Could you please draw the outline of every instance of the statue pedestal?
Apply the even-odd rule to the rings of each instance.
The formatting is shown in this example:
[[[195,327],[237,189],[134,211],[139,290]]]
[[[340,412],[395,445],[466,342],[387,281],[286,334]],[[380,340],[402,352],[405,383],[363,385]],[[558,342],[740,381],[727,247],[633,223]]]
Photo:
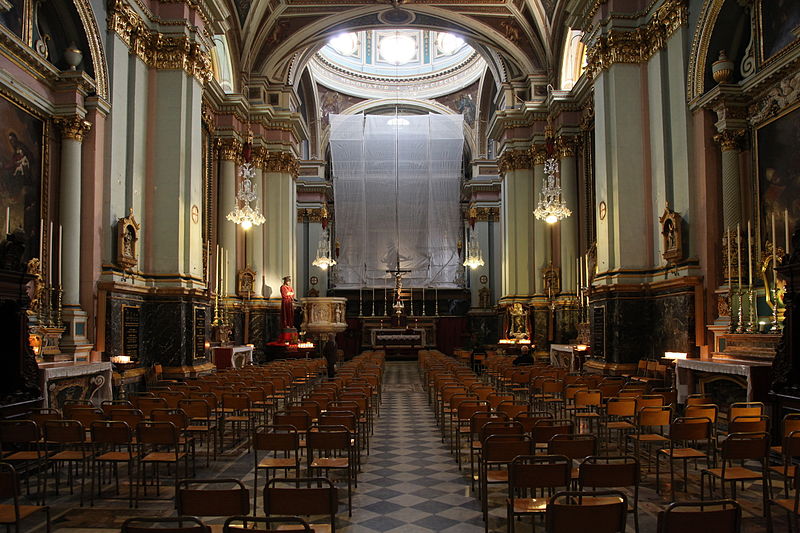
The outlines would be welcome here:
[[[301,326],[301,330],[305,331],[308,336],[320,340],[328,340],[333,338],[335,334],[344,331],[347,327],[345,316],[346,299],[342,297],[307,297],[300,300],[304,313],[304,320]]]

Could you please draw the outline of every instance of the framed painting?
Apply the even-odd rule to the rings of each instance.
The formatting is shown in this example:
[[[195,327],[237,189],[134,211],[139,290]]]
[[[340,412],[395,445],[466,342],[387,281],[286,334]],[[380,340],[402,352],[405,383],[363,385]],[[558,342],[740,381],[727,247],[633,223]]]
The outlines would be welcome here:
[[[800,3],[795,0],[761,0],[760,4],[761,44],[762,59],[766,61],[775,56],[790,44],[800,37]]]
[[[762,241],[772,241],[771,228],[771,218],[774,212],[778,225],[778,246],[784,246],[783,226],[784,214],[788,210],[790,227],[794,227],[800,220],[800,152],[797,148],[800,144],[800,106],[796,106],[761,125],[756,129],[756,165],[758,180],[759,210]]]
[[[28,259],[40,256],[40,222],[42,218],[43,174],[46,168],[47,155],[45,141],[47,123],[42,118],[23,108],[0,93],[0,170],[0,236],[4,242],[0,247],[0,268],[15,270],[24,269]]]

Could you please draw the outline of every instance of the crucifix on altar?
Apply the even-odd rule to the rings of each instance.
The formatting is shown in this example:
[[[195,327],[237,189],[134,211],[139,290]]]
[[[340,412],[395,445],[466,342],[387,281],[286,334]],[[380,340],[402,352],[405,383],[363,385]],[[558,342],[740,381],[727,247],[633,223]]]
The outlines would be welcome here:
[[[395,294],[393,308],[397,317],[398,322],[404,311],[404,305],[401,300],[402,280],[403,275],[412,271],[410,270],[404,270],[400,269],[400,265],[399,256],[398,256],[395,269],[386,271],[387,273],[392,274],[395,278]]]

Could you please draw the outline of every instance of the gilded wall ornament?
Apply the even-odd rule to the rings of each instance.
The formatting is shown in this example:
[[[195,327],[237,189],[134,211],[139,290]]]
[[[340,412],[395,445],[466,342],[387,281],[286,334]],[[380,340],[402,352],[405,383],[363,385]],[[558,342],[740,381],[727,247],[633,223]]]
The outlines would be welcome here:
[[[498,161],[498,168],[500,173],[503,174],[516,170],[532,169],[532,160],[530,152],[526,150],[508,150],[503,152]]]
[[[242,150],[242,142],[235,138],[218,138],[216,143],[217,145],[217,153],[220,160],[239,162],[241,160]]]
[[[662,256],[668,264],[674,264],[683,259],[684,253],[682,241],[682,217],[667,206],[659,219],[662,244]]]
[[[138,255],[137,246],[139,235],[140,225],[135,219],[132,208],[130,208],[128,217],[120,218],[117,224],[117,264],[124,269],[128,270],[136,267],[138,263]]]
[[[79,142],[83,141],[85,136],[91,128],[92,124],[82,117],[76,116],[69,117],[61,117],[54,119],[55,126],[60,130],[63,139],[68,139],[75,140]]]
[[[292,177],[296,179],[299,174],[299,164],[297,160],[292,154],[285,152],[270,152],[265,156],[264,163],[264,172],[272,172],[287,173],[292,175]]]
[[[239,270],[237,278],[237,296],[244,298],[250,298],[255,292],[255,280],[256,272],[248,267],[243,269]]]
[[[740,130],[725,130],[713,136],[714,141],[719,144],[722,152],[731,151],[740,151],[744,148],[745,130],[738,129]]]

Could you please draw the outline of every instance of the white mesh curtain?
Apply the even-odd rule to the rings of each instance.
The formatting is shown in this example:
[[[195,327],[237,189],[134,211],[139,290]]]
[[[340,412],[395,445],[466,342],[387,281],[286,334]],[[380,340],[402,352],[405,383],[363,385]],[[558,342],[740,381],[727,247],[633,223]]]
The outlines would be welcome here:
[[[410,116],[360,115],[331,115],[331,150],[334,181],[336,237],[341,243],[341,253],[338,259],[338,287],[382,287],[393,283],[385,271],[396,268],[399,256],[400,269],[412,271],[404,276],[406,287],[454,287],[459,266],[457,246],[461,230],[459,208],[463,145],[462,115],[414,115]]]

